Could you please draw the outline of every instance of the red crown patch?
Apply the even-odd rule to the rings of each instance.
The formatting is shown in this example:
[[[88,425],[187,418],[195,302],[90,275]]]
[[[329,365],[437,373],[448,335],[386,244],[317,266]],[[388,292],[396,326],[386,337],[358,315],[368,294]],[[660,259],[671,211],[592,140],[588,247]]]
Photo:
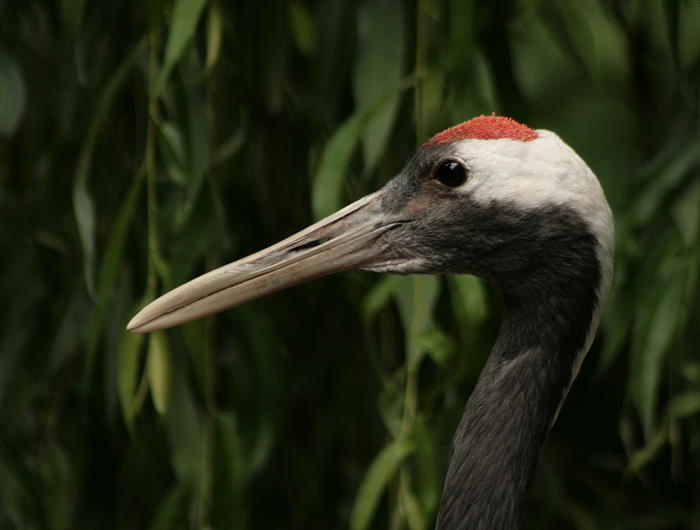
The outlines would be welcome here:
[[[449,128],[435,135],[426,142],[423,146],[430,147],[445,144],[458,140],[471,138],[476,139],[496,139],[507,138],[525,142],[535,140],[538,136],[536,131],[510,118],[492,115],[488,116],[482,115],[462,123]]]

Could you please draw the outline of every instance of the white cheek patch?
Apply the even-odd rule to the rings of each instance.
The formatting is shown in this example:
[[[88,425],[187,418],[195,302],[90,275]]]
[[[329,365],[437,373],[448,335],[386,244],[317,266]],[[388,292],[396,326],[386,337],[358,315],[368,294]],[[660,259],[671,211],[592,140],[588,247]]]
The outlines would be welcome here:
[[[538,129],[538,138],[528,142],[507,139],[489,140],[469,139],[453,143],[457,155],[463,159],[470,169],[470,178],[462,188],[463,192],[469,192],[476,201],[487,204],[493,201],[516,203],[525,209],[543,207],[549,205],[563,205],[579,213],[589,224],[592,231],[597,237],[602,247],[612,248],[613,226],[612,215],[598,180],[582,159],[553,132]]]
[[[525,209],[544,207],[551,205],[565,206],[577,212],[586,222],[599,243],[598,257],[601,268],[601,283],[598,290],[598,303],[584,348],[579,353],[573,372],[575,376],[583,359],[593,340],[612,278],[614,243],[614,221],[602,189],[596,177],[581,158],[553,132],[537,129],[538,138],[525,142],[508,139],[488,140],[470,139],[453,142],[454,153],[464,160],[470,170],[470,178],[460,191],[471,194],[472,199],[486,205],[493,201],[514,203]]]

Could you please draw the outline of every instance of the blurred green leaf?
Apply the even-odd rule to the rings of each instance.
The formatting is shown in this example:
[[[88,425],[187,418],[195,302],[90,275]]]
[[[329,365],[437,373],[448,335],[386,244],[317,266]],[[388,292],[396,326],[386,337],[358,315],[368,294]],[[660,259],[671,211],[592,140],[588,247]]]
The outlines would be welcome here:
[[[292,0],[289,4],[289,8],[290,22],[296,46],[304,55],[310,55],[314,53],[316,46],[316,39],[313,20],[307,8],[298,0]]]
[[[373,318],[376,313],[386,306],[391,300],[397,287],[400,285],[400,277],[395,275],[388,275],[379,279],[365,297],[363,303],[363,316],[366,322]]]
[[[669,411],[672,418],[680,418],[697,414],[700,410],[700,390],[692,390],[677,396],[671,402],[669,406]]]
[[[209,10],[207,32],[206,72],[211,71],[219,60],[221,50],[222,34],[222,19],[221,8],[218,0],[211,0]]]
[[[602,374],[606,372],[628,342],[630,333],[630,329],[635,316],[633,312],[628,310],[627,293],[620,290],[613,289],[606,303],[606,309],[603,314],[603,325],[606,335],[606,339],[603,344],[598,366],[598,373]]]
[[[180,131],[185,133],[186,143],[183,160],[186,164],[186,188],[181,198],[182,200],[174,216],[174,231],[180,231],[189,220],[199,196],[209,163],[209,128],[206,104],[206,87],[201,84],[196,85],[188,83],[184,85],[184,94],[186,101],[184,105],[186,123],[180,127]]]
[[[14,133],[18,126],[24,109],[25,101],[25,93],[24,82],[19,67],[13,58],[0,46],[0,136],[10,136]]]
[[[4,490],[8,493],[12,492],[16,497],[14,505],[24,505],[35,506],[43,508],[35,511],[30,520],[40,528],[49,528],[49,515],[42,504],[40,484],[30,467],[23,460],[17,450],[0,438],[0,463],[6,476],[11,478],[12,491],[6,485]],[[21,512],[15,516],[21,521]],[[22,508],[13,509],[19,512]],[[12,501],[8,499],[8,505]],[[8,508],[13,508],[11,504]]]
[[[251,469],[248,462],[246,448],[236,418],[228,414],[217,413],[215,417],[216,467],[215,471],[217,476],[216,488],[218,492],[226,491],[226,501],[224,505],[224,510],[226,514],[226,523],[232,528],[246,527],[245,516],[248,510],[242,493],[249,483],[251,476]]]
[[[401,506],[401,510],[407,526],[411,530],[425,530],[426,526],[426,520],[420,504],[413,493],[414,489],[410,476],[404,468],[400,475],[398,500]]]
[[[700,59],[700,42],[693,36],[697,27],[697,21],[700,20],[700,4],[697,2],[681,2],[677,1],[664,3],[664,7],[669,11],[674,8],[677,10],[676,14],[668,13],[668,19],[670,23],[675,16],[677,27],[677,32],[669,31],[669,38],[673,47],[678,49],[680,57],[680,68],[690,73],[697,64]],[[678,43],[674,46],[674,35]]]
[[[672,144],[663,157],[659,156],[657,162],[647,176],[649,184],[642,188],[640,195],[633,210],[635,222],[639,225],[644,225],[650,222],[655,213],[659,211],[661,204],[667,197],[669,192],[673,191],[685,179],[692,175],[691,170],[697,167],[700,156],[700,142],[693,142],[686,145]]]
[[[232,416],[219,413],[216,417],[217,440],[221,448],[221,453],[224,457],[221,465],[225,471],[227,479],[231,482],[234,489],[239,489],[249,476],[251,471],[245,459],[245,448],[235,420]]]
[[[402,322],[409,344],[408,362],[412,365],[418,362],[420,352],[424,351],[416,340],[419,335],[431,329],[435,305],[440,292],[440,279],[435,276],[416,276],[401,277],[400,284],[396,290],[396,297]]]
[[[154,517],[149,526],[149,530],[170,530],[178,527],[178,522],[182,520],[182,506],[183,500],[186,494],[186,490],[182,484],[178,484],[170,489],[165,495],[157,509]]]
[[[190,386],[183,373],[181,366],[173,366],[170,376],[170,383],[172,391],[165,416],[165,427],[168,438],[169,454],[173,468],[179,482],[191,488],[198,487],[201,470],[204,447],[204,441],[201,417],[191,392]]]
[[[656,457],[663,447],[667,440],[668,432],[668,425],[661,425],[649,436],[647,444],[633,454],[630,459],[626,469],[626,473],[638,473]]]
[[[323,150],[319,164],[313,180],[311,203],[314,217],[319,219],[328,215],[340,208],[344,181],[347,179],[347,167],[361,134],[369,121],[395,93],[407,88],[408,84],[402,83],[390,90],[370,106],[357,110],[339,126]]]
[[[246,139],[247,123],[244,118],[238,128],[226,138],[223,141],[212,153],[210,162],[211,166],[216,166],[228,160],[241,149]]]
[[[91,296],[94,292],[94,262],[95,246],[94,242],[95,224],[95,214],[93,201],[86,186],[87,174],[87,170],[81,171],[82,167],[79,167],[79,175],[74,186],[73,201],[74,211],[84,251],[84,268],[86,287]]]
[[[683,238],[684,242],[687,247],[691,247],[697,244],[698,240],[698,234],[700,230],[700,208],[697,207],[700,203],[700,179],[696,178],[691,184],[686,191],[676,202],[671,212],[675,223]]]
[[[314,218],[319,219],[324,217],[339,209],[349,160],[356,146],[366,119],[365,113],[356,112],[339,127],[328,142],[322,153],[318,169],[313,181],[312,201],[312,207]]]
[[[117,274],[119,270],[119,266],[123,259],[124,248],[127,235],[127,230],[132,219],[134,210],[142,188],[143,180],[141,175],[136,175],[121,205],[103,256],[99,269],[97,288],[95,295],[95,309],[91,316],[89,326],[89,341],[88,345],[86,367],[83,384],[86,390],[89,385],[93,375],[93,367],[100,337],[103,330],[105,318],[114,293]]]
[[[663,360],[673,339],[682,310],[683,279],[673,278],[667,281],[660,292],[649,292],[654,298],[654,303],[645,305],[642,318],[637,322],[634,340],[635,348],[630,359],[630,383],[632,396],[648,436],[652,431],[658,395],[658,387],[663,370]]]
[[[69,33],[72,38],[75,39],[80,28],[83,17],[85,0],[61,0],[61,12]]]
[[[436,328],[426,329],[416,334],[413,338],[417,346],[427,352],[436,364],[441,365],[445,363],[455,352],[455,346],[452,340],[443,332]]]
[[[170,377],[171,368],[169,358],[169,350],[164,333],[160,332],[154,332],[149,335],[149,344],[148,348],[146,369],[153,403],[156,410],[161,414],[165,414],[168,409],[170,390]]]
[[[182,134],[175,124],[164,121],[157,124],[157,127],[160,134],[161,146],[160,150],[164,157],[170,178],[178,184],[184,186],[188,180],[187,173],[187,155],[185,149],[184,140]]]
[[[471,275],[451,275],[449,278],[450,284],[456,289],[453,305],[458,320],[462,322],[470,321],[476,323],[481,323],[486,319],[488,310],[485,288],[483,284],[483,281]]]
[[[579,32],[587,30],[586,24],[576,25],[568,24],[567,20],[569,13],[572,9],[570,4],[558,4],[557,8],[544,11],[543,20],[552,37],[557,43],[561,52],[564,54],[583,71],[587,71],[587,66],[583,57],[579,51],[577,43],[572,32]],[[590,43],[590,39],[581,39],[589,41]]]
[[[141,405],[141,401],[137,392],[142,358],[141,347],[144,339],[144,335],[138,334],[131,334],[125,333],[123,339],[118,356],[117,385],[122,413],[125,423],[131,427]]]
[[[416,448],[415,452],[416,456],[418,474],[416,484],[418,496],[421,506],[422,512],[430,516],[435,514],[441,490],[441,486],[438,474],[434,443],[429,430],[422,417],[417,416],[413,425],[413,437],[415,441]]]
[[[203,10],[206,4],[206,0],[175,0],[174,2],[170,26],[164,56],[163,64],[158,81],[158,92],[162,91],[163,86],[172,69],[180,59],[186,47],[192,38]]]
[[[83,289],[76,289],[76,292],[70,300],[63,314],[53,340],[47,361],[52,373],[58,371],[66,360],[78,352],[79,344],[85,340],[87,329],[83,326],[75,326],[76,322],[82,322],[88,309],[92,305],[85,295]],[[11,375],[12,371],[3,366],[4,362],[0,361],[0,371]],[[9,360],[7,349],[0,347],[3,351],[3,355],[0,359]],[[0,388],[3,388],[2,377],[0,378]],[[0,402],[3,396],[0,392]]]
[[[375,514],[380,498],[392,477],[396,474],[400,464],[414,449],[413,443],[406,439],[400,439],[392,442],[388,445],[375,457],[367,471],[358,491],[356,499],[352,509],[349,526],[353,530],[362,530],[368,527]]]
[[[401,82],[405,51],[405,35],[403,9],[399,0],[379,0],[360,4],[358,15],[358,45],[353,78],[353,92],[357,108],[368,108],[396,87]],[[399,94],[394,92],[368,120],[361,137],[366,170],[373,170],[384,150],[397,114],[399,102]]]
[[[406,369],[398,370],[385,382],[378,400],[378,407],[380,415],[387,431],[394,437],[398,437],[401,431],[405,406],[404,397],[405,399],[404,390],[406,383]]]
[[[679,63],[679,21],[680,9],[679,9],[681,2],[678,0],[670,0],[663,3],[667,34],[668,32],[669,46],[672,59],[677,67]]]
[[[112,75],[104,87],[96,104],[87,134],[81,148],[77,164],[73,187],[73,207],[83,252],[84,273],[87,290],[92,296],[94,293],[95,231],[95,209],[93,199],[88,189],[87,184],[91,169],[94,148],[97,136],[106,119],[113,100],[138,54],[141,46],[137,46],[126,57],[119,67]]]
[[[685,378],[690,381],[700,386],[700,364],[694,362],[686,364],[682,368],[682,373]]]
[[[247,452],[246,467],[249,474],[258,473],[268,461],[276,439],[280,388],[283,380],[279,355],[282,347],[279,343],[273,324],[274,320],[268,314],[248,308],[237,313],[236,318],[242,329],[241,340],[245,340],[249,347],[242,352],[249,367],[249,379],[254,397],[254,418]]]
[[[451,67],[458,71],[463,69],[464,65],[469,63],[470,57],[473,53],[474,49],[474,27],[477,3],[476,0],[449,0],[449,36],[450,42],[445,54],[452,63]]]
[[[422,100],[420,111],[422,112],[424,125],[423,127],[416,127],[416,143],[421,143],[427,140],[431,135],[439,130],[439,121],[437,118],[440,114],[444,104],[446,81],[444,72],[441,68],[433,67],[428,67],[424,73],[422,78],[415,81],[420,82],[422,92]]]

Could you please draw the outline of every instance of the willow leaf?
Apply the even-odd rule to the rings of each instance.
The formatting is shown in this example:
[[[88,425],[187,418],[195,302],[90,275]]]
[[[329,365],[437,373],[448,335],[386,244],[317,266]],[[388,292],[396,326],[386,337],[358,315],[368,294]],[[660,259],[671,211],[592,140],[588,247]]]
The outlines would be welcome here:
[[[193,36],[200,17],[206,4],[206,0],[175,0],[174,6],[171,19],[171,24],[166,45],[163,66],[159,76],[158,85],[159,92],[173,67],[180,59],[187,45],[191,40]]]
[[[353,92],[358,108],[368,107],[401,82],[405,53],[406,40],[402,4],[397,0],[380,0],[362,4],[358,14],[358,46],[353,78]],[[369,119],[361,138],[366,170],[374,169],[383,151],[396,118],[399,102],[399,94],[395,92]]]
[[[171,369],[167,342],[163,332],[154,332],[149,335],[149,344],[147,364],[147,373],[152,400],[155,408],[160,414],[166,414],[168,407],[170,389]]]
[[[350,526],[351,530],[364,530],[368,527],[374,515],[381,496],[385,490],[390,480],[396,473],[402,461],[414,451],[414,445],[410,440],[400,439],[394,441],[384,448],[375,458],[371,464],[361,484],[351,513]]]

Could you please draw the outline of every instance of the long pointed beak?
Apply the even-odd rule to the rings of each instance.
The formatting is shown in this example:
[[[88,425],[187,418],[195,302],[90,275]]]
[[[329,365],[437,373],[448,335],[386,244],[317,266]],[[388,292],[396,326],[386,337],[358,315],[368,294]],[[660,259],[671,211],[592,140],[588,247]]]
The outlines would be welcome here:
[[[270,247],[205,274],[184,284],[155,300],[143,309],[128,323],[127,328],[131,333],[145,333],[178,325],[239,305],[293,285],[336,272],[379,266],[391,261],[385,246],[378,242],[382,235],[406,221],[396,216],[382,212],[380,206],[383,189],[353,203],[324,219]]]

